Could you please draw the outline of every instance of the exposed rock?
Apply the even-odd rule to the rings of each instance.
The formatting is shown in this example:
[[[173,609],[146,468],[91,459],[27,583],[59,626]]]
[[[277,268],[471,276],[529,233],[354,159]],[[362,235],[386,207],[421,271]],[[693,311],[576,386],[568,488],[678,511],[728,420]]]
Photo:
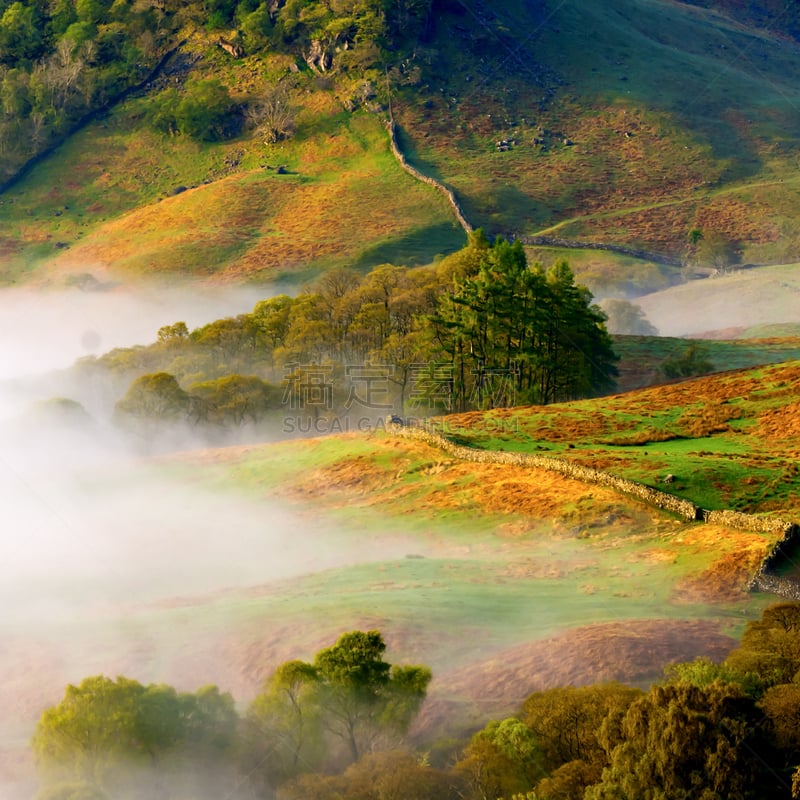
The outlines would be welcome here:
[[[245,54],[244,48],[239,44],[221,38],[217,40],[216,44],[233,57],[238,59],[243,57]]]
[[[328,71],[332,64],[332,56],[326,49],[320,40],[313,40],[308,51],[304,56],[307,64],[312,69],[323,73]]]

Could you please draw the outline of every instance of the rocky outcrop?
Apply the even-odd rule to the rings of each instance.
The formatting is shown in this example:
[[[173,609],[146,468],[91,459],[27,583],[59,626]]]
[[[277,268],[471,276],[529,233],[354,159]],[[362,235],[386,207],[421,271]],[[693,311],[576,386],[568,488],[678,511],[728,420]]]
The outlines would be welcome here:
[[[313,40],[308,50],[304,55],[305,61],[312,70],[323,73],[327,72],[332,67],[332,55],[321,40]]]

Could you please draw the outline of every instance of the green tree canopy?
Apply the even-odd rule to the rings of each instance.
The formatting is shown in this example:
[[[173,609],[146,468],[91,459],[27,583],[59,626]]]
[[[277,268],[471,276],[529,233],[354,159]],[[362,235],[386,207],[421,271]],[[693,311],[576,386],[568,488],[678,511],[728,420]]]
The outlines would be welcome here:
[[[295,776],[315,770],[321,766],[324,749],[323,734],[319,719],[320,710],[314,699],[316,676],[313,666],[301,661],[294,660],[283,663],[265,682],[261,691],[249,706],[245,719],[242,752],[244,770],[249,776],[249,784],[266,794]]]
[[[559,262],[546,272],[539,264],[530,269],[521,242],[510,243],[500,239],[489,247],[476,235],[467,247],[468,257],[460,260],[467,270],[453,272],[454,287],[441,295],[438,311],[430,317],[433,334],[452,370],[453,398],[456,409],[503,406],[525,403],[550,403],[598,393],[613,386],[617,359],[604,325],[605,315],[591,303],[592,297],[587,288],[575,284],[574,277],[566,262]],[[468,271],[476,259],[477,273]]]
[[[424,698],[431,675],[430,669],[420,666],[399,668],[391,665],[382,658],[386,646],[379,631],[355,631],[342,635],[334,645],[319,652],[312,663],[316,672],[317,700],[323,713],[323,725],[333,734],[346,743],[353,761],[357,761],[361,754],[373,751],[383,736],[403,735]]]
[[[115,798],[141,797],[166,781],[175,787],[192,785],[194,773],[205,773],[201,764],[212,765],[233,746],[238,719],[231,696],[213,687],[206,687],[195,693],[177,693],[173,687],[152,684],[145,686],[124,676],[113,680],[104,676],[85,678],[79,685],[69,685],[61,702],[42,713],[31,744],[47,791],[54,797],[95,798],[107,794]]]
[[[681,683],[653,687],[648,694],[632,704],[621,723],[622,741],[610,753],[610,766],[604,770],[601,781],[586,790],[586,800],[707,800],[748,800],[776,796],[775,775],[769,766],[768,741],[758,712],[752,699],[745,696],[738,686],[718,682],[704,688]]]
[[[280,410],[283,393],[279,387],[272,386],[256,376],[245,376],[234,374],[194,384],[190,387],[195,417],[219,426],[256,424],[272,411]]]
[[[766,608],[760,619],[748,622],[738,647],[731,652],[725,662],[726,665],[743,673],[753,673],[768,685],[791,683],[800,676],[800,603],[782,602]]]
[[[191,397],[182,389],[173,375],[163,372],[144,375],[134,381],[123,399],[118,402],[116,408],[117,412],[135,418],[166,421],[187,418],[191,408]]]
[[[395,666],[383,660],[386,646],[379,631],[354,631],[341,635],[335,644],[318,652],[312,663],[294,661],[283,664],[268,681],[249,709],[247,718],[255,729],[262,732],[262,745],[277,755],[283,775],[307,770],[317,757],[319,741],[325,736],[333,743],[344,744],[349,762],[356,762],[364,754],[393,746],[401,741],[425,696],[432,674],[426,666]]]
[[[661,369],[666,377],[672,379],[691,377],[707,374],[713,371],[713,364],[708,358],[707,350],[701,344],[694,342],[686,347],[682,353],[664,360],[661,365]]]
[[[599,305],[607,316],[606,326],[610,333],[621,335],[658,336],[658,329],[648,321],[641,307],[627,300],[612,298],[602,301]]]

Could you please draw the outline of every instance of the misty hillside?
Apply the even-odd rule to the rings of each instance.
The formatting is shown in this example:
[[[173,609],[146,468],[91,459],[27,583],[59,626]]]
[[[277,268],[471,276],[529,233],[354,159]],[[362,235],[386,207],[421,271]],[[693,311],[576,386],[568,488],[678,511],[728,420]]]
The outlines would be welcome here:
[[[795,174],[798,134],[796,108],[800,67],[796,11],[782,3],[688,3],[605,0],[591,4],[532,2],[354,2],[337,12],[318,2],[113,3],[99,1],[91,6],[65,3],[58,13],[35,3],[1,4],[0,30],[3,107],[0,165],[5,176],[0,215],[0,270],[6,282],[48,279],[86,287],[86,273],[139,278],[183,274],[204,280],[302,279],[328,267],[345,265],[365,269],[380,263],[421,264],[461,247],[465,237],[445,196],[403,170],[390,151],[386,123],[394,115],[400,147],[411,165],[454,190],[469,223],[492,234],[523,236],[533,256],[547,262],[564,253],[593,291],[640,293],[664,288],[686,276],[685,262],[707,271],[732,263],[789,263],[800,257]]]
[[[792,550],[799,530],[800,266],[800,8],[777,0],[0,0],[0,478],[1,536],[0,795],[4,800],[141,800],[155,796],[277,800],[409,797],[428,800],[612,797],[662,791],[646,765],[670,763],[673,796],[782,797],[800,784],[798,667],[800,606],[769,611],[775,593],[799,596]],[[531,712],[570,695],[594,714],[580,722],[591,750],[551,755]],[[356,627],[411,668],[330,658],[329,642]],[[663,750],[636,734],[649,703]],[[554,742],[575,725],[553,716]],[[712,720],[707,706],[738,711]],[[629,702],[601,712],[603,699]]]

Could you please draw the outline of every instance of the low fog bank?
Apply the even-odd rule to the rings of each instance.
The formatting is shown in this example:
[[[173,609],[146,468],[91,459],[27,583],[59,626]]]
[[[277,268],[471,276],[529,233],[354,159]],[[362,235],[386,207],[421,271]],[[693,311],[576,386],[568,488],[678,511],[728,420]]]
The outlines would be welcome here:
[[[375,550],[347,548],[342,537],[313,518],[301,516],[266,502],[249,502],[236,494],[207,492],[166,476],[154,465],[153,472],[139,472],[118,463],[103,470],[58,470],[57,464],[17,467],[5,456],[0,464],[0,505],[3,509],[2,558],[0,562],[0,600],[5,610],[0,626],[2,632],[23,630],[35,623],[45,629],[64,623],[74,624],[77,615],[113,616],[123,609],[169,597],[200,594],[230,587],[265,583],[342,564],[377,557]]]
[[[217,492],[171,475],[176,466],[159,462],[129,463],[117,453],[104,462],[95,454],[90,464],[75,457],[68,463],[57,450],[39,464],[4,448],[0,460],[0,507],[4,516],[0,539],[0,640],[4,652],[0,672],[0,797],[7,800],[32,797],[16,789],[32,780],[32,765],[26,761],[29,740],[41,711],[61,699],[65,685],[94,674],[125,675],[144,682],[182,683],[203,676],[200,684],[181,687],[194,690],[204,683],[215,683],[228,691],[237,668],[214,650],[227,614],[232,614],[230,636],[236,634],[240,612],[218,610],[231,590],[259,587],[340,566],[403,557],[413,546],[397,537],[392,543],[364,541],[306,514],[267,500],[249,500],[235,491]],[[176,659],[181,652],[191,660],[176,679]],[[175,626],[175,608],[192,623],[187,629]],[[234,606],[247,603],[245,591]],[[205,615],[215,621],[206,628]]]
[[[657,328],[661,336],[699,336],[710,332],[780,323],[800,323],[800,265],[755,268],[688,282],[659,292],[634,298],[632,302],[639,306],[650,323]]]
[[[125,675],[145,683],[168,683],[190,691],[210,682],[235,692],[241,662],[232,663],[215,647],[240,633],[250,588],[258,594],[277,582],[345,565],[400,558],[417,546],[401,539],[364,541],[355,531],[342,531],[306,512],[289,509],[273,501],[250,499],[234,491],[215,491],[171,475],[176,466],[160,462],[129,463],[117,453],[107,460],[87,464],[74,457],[68,467],[59,452],[38,464],[3,448],[0,460],[0,507],[4,516],[0,537],[0,639],[3,655],[0,667],[0,796],[5,800],[31,800],[30,785],[34,778],[28,744],[41,711],[61,700],[66,683],[77,683],[90,674]]]
[[[176,475],[175,466],[136,458],[141,449],[108,423],[91,416],[71,400],[51,400],[56,387],[35,377],[40,373],[68,366],[75,358],[117,346],[153,341],[160,326],[182,320],[192,327],[223,316],[250,310],[265,291],[173,290],[148,293],[116,290],[36,294],[27,290],[0,290],[0,598],[4,611],[0,623],[4,657],[0,671],[0,798],[31,797],[18,787],[31,779],[26,745],[42,709],[61,698],[65,683],[95,672],[119,669],[120,653],[140,649],[139,673],[129,676],[145,681],[162,681],[159,646],[148,634],[148,619],[157,624],[160,605],[171,599],[269,583],[337,566],[403,556],[408,544],[370,545],[320,522],[308,513],[299,513],[265,500],[249,500],[234,492],[216,492]]]
[[[195,284],[165,286],[145,285],[131,287],[98,284],[96,289],[37,290],[24,288],[0,288],[0,363],[3,375],[23,376],[66,367],[82,356],[97,355],[116,347],[153,342],[159,327],[183,320],[190,329],[218,318],[250,311],[256,302],[278,292],[274,287],[202,287]]]
[[[56,382],[41,377],[54,370],[66,369],[81,357],[101,354],[114,348],[154,342],[160,327],[183,320],[190,329],[219,318],[251,311],[256,302],[278,292],[275,287],[223,287],[205,288],[191,284],[166,287],[144,285],[133,288],[92,282],[91,289],[36,290],[25,288],[0,289],[0,420],[19,412],[32,400],[49,398],[58,387]]]

